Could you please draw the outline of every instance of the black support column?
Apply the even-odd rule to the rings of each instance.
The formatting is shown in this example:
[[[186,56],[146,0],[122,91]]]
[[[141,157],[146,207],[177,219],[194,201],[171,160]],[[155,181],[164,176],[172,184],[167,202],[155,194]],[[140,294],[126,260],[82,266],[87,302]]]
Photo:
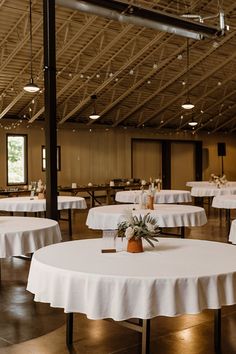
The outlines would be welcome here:
[[[57,138],[56,115],[56,61],[55,38],[55,0],[43,0],[43,10],[44,32],[44,72],[45,94],[45,128],[46,150],[46,217],[56,220],[58,219],[57,206]]]
[[[170,141],[167,140],[162,142],[162,188],[165,189],[171,189],[171,141]]]
[[[202,181],[202,141],[196,141],[195,144],[195,180],[198,181]]]

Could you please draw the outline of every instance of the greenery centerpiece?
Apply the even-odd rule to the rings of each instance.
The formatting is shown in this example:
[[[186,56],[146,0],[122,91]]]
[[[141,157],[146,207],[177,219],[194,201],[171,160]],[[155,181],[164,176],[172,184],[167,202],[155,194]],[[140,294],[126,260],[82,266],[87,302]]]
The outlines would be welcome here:
[[[128,241],[127,252],[143,252],[142,239],[144,239],[154,248],[154,242],[159,242],[156,238],[160,233],[159,227],[155,218],[148,213],[143,216],[141,215],[137,216],[133,216],[131,210],[128,210],[126,216],[125,214],[126,219],[118,224],[118,236],[125,237]],[[134,248],[131,246],[135,246]]]

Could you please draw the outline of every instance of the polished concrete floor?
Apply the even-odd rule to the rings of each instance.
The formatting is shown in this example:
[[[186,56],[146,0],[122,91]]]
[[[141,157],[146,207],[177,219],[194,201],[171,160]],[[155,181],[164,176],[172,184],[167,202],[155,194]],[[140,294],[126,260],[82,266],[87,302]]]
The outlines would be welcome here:
[[[2,279],[0,291],[0,306],[1,310],[0,323],[0,354],[64,354],[68,353],[65,343],[65,315],[61,309],[52,309],[46,304],[34,303],[32,295],[25,290],[30,261],[14,258],[2,259]],[[173,318],[159,317],[151,321],[151,354],[214,354],[213,333],[213,311],[205,311],[197,315],[189,315]],[[140,350],[138,333],[110,322],[104,321],[95,321],[87,320],[85,315],[75,314],[74,347],[71,352],[75,354],[138,354]],[[187,229],[186,238],[196,238],[223,242],[227,242],[227,230],[224,215],[220,219],[217,210],[206,208],[208,216],[208,224],[202,227]],[[222,354],[231,354],[236,353],[236,305],[222,309]],[[74,212],[73,223],[73,239],[100,237],[102,232],[88,230],[85,226],[86,212]],[[67,222],[60,222],[64,240],[68,240],[67,229]]]

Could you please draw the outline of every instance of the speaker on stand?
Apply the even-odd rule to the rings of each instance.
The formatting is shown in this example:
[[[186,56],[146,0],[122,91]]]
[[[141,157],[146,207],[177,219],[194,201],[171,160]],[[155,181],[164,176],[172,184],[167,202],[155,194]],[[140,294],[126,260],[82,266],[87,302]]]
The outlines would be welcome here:
[[[224,173],[224,168],[223,161],[223,157],[226,156],[226,144],[224,143],[219,142],[221,143],[217,143],[217,146],[218,156],[221,157],[221,174],[223,177]]]

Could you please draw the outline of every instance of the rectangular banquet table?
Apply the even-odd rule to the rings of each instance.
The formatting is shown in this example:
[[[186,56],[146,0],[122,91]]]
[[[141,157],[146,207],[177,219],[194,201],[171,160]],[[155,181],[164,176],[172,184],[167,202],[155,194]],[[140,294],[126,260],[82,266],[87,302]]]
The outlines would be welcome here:
[[[215,309],[215,348],[218,353],[220,349],[221,317],[221,306],[236,304],[236,248],[231,245],[222,243],[198,240],[160,238],[154,249],[145,243],[143,253],[133,254],[124,250],[116,253],[100,253],[103,246],[103,239],[97,239],[70,241],[45,247],[35,252],[32,259],[28,280],[27,290],[34,294],[34,301],[48,303],[53,307],[63,308],[67,314],[67,344],[70,348],[72,344],[73,312],[85,313],[89,319],[112,319],[116,321],[124,321],[130,319],[141,319],[143,324],[142,330],[136,323],[132,328],[142,332],[142,354],[149,353],[150,319],[159,316],[176,316],[184,314],[196,314],[206,309]],[[202,258],[208,262],[201,262]]]
[[[136,183],[131,183],[127,182],[129,183],[115,183],[113,187],[108,184],[96,184],[88,186],[89,185],[83,185],[75,187],[69,187],[67,186],[58,188],[58,193],[63,192],[70,193],[75,196],[79,193],[81,192],[83,193],[87,193],[90,197],[90,207],[94,207],[97,202],[100,206],[102,204],[101,203],[96,195],[96,192],[105,192],[106,194],[106,202],[108,205],[111,204],[112,194],[117,190],[136,189],[140,187],[140,184]]]

